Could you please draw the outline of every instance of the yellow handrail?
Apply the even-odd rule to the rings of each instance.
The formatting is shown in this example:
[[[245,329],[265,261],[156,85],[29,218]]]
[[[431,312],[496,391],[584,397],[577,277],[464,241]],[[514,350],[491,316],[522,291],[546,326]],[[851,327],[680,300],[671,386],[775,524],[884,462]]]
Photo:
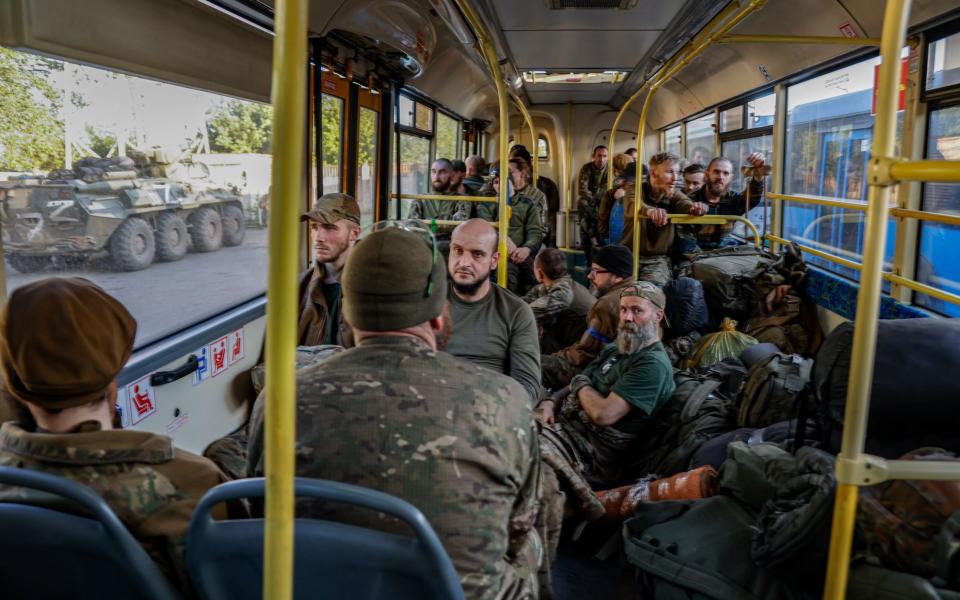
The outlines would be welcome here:
[[[910,218],[920,220],[929,221],[953,225],[960,225],[960,215],[915,210],[898,208],[894,208],[890,210],[891,216],[902,218]]]
[[[910,0],[888,0],[883,21],[880,68],[876,86],[876,111],[869,166],[869,186],[863,266],[858,294],[841,450],[836,466],[837,486],[824,596],[828,600],[839,600],[844,597],[848,582],[850,557],[859,491],[856,470],[864,463],[863,452],[873,373],[890,193],[889,181],[884,181],[882,170],[894,154],[896,119],[896,99],[898,94],[901,49],[905,41]]]
[[[299,203],[304,194],[304,152],[307,127],[304,101],[307,91],[306,87],[308,0],[278,0],[275,7],[275,29],[272,78],[273,122],[271,146],[273,150],[272,183],[274,192],[270,196],[268,287],[266,352],[265,473],[266,480],[263,596],[278,600],[289,600],[293,594],[295,431],[296,420],[295,397],[295,355],[298,306],[297,283],[299,248]]]
[[[762,246],[762,238],[757,227],[747,218],[737,215],[711,215],[695,216],[687,214],[668,214],[667,216],[673,223],[688,225],[721,225],[733,221],[742,223],[750,229],[753,233],[755,244],[758,248]],[[648,218],[642,214],[640,218]]]
[[[648,112],[656,92],[662,85],[690,63],[693,59],[697,57],[719,37],[725,34],[765,4],[766,0],[751,0],[742,8],[688,52],[681,60],[674,64],[660,77],[652,84],[643,105],[638,125],[638,156],[643,157],[644,135]],[[633,276],[637,278],[639,271],[639,243],[640,239],[639,212],[642,201],[642,185],[635,185],[634,224],[633,248],[634,260]]]
[[[889,175],[896,181],[919,181],[953,183],[960,183],[960,160],[928,160],[894,161],[889,164]]]
[[[824,259],[858,271],[862,270],[862,264],[817,249],[810,246],[793,241],[802,251]],[[788,245],[792,241],[768,233],[764,238],[782,245]]]
[[[494,203],[498,202],[497,198],[493,196],[461,196],[441,195],[423,194],[401,193],[392,193],[391,197],[396,199],[431,200],[459,202]]]
[[[537,183],[539,174],[538,157],[538,140],[532,118],[528,110],[516,93],[511,92],[511,97],[522,115],[530,131],[531,143],[531,159],[532,179],[531,183],[535,188]]]
[[[765,195],[770,199],[776,199],[791,202],[820,205],[850,210],[866,211],[868,204],[862,201],[847,200],[821,196],[802,194],[798,194],[792,195],[769,192]]]
[[[499,61],[488,34],[470,2],[466,0],[456,0],[457,5],[468,21],[477,38],[477,45],[487,64],[497,92],[500,125],[499,150],[500,173],[508,173],[508,152],[507,139],[509,132],[509,114],[506,87],[499,69]],[[499,220],[498,269],[497,278],[498,286],[507,287],[507,240],[509,228],[507,185],[500,185],[498,209]]]
[[[880,46],[880,38],[850,38],[838,36],[810,36],[798,35],[730,34],[720,37],[717,41],[721,43],[783,43],[829,45],[829,44],[863,46]]]

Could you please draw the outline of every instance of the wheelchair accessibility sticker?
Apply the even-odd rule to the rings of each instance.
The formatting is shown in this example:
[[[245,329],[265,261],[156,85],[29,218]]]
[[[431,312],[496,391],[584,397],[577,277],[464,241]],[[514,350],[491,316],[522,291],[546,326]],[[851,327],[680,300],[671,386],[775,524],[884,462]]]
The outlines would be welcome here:
[[[126,395],[128,400],[127,404],[130,424],[135,425],[156,413],[157,412],[156,397],[154,388],[150,383],[150,376],[148,375],[126,386]]]

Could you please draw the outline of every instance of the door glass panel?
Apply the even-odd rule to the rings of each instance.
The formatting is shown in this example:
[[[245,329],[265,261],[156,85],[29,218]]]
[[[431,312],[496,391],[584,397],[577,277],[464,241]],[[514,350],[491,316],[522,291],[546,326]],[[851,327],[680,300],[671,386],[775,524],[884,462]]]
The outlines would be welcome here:
[[[361,106],[359,110],[358,137],[358,162],[356,196],[361,212],[361,226],[363,227],[375,221],[376,171],[378,147],[378,112],[369,108]]]
[[[401,193],[424,194],[429,192],[430,146],[430,139],[405,133],[401,133],[399,143],[400,159]],[[404,199],[400,205],[400,218],[406,218],[409,212],[409,207],[412,201]],[[396,216],[394,203],[391,218]]]
[[[343,125],[344,107],[344,100],[338,97],[322,94],[321,108],[322,148],[322,184],[321,188],[323,194],[341,191]]]

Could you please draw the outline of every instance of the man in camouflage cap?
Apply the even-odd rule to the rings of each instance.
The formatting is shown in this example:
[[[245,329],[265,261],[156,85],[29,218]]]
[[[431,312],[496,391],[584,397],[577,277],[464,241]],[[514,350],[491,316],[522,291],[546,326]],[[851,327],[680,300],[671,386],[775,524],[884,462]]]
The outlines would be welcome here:
[[[158,565],[187,592],[189,584],[184,561],[186,532],[193,509],[207,490],[226,480],[222,473],[208,460],[175,447],[169,437],[141,431],[116,430],[117,383],[115,379],[132,352],[137,323],[120,303],[88,280],[77,278],[50,278],[14,290],[0,314],[0,369],[5,387],[5,400],[14,403],[21,419],[4,423],[0,429],[0,465],[46,472],[80,482],[102,496]],[[23,488],[0,486],[0,502],[44,503],[50,499],[46,494]],[[222,506],[214,512],[219,519],[227,516]],[[240,516],[235,505],[230,512]]]
[[[536,598],[540,543],[535,529],[538,453],[534,421],[522,387],[512,379],[438,351],[437,337],[443,332],[447,282],[445,265],[430,233],[408,223],[378,229],[360,241],[347,260],[343,275],[344,314],[354,333],[357,346],[297,373],[297,474],[360,485],[389,493],[410,502],[424,513],[442,541],[459,574],[467,598]],[[263,475],[263,398],[262,394],[255,404],[250,426],[249,475]],[[337,508],[335,517],[380,529],[396,527],[368,512]],[[306,502],[300,505],[299,515],[331,517],[329,508]]]
[[[300,318],[298,325],[298,346],[330,345],[351,346],[350,332],[343,322],[341,302],[342,294],[339,280],[345,263],[360,234],[360,209],[355,199],[347,194],[329,193],[319,197],[311,210],[302,214],[299,220],[309,221],[311,241],[314,254],[314,265],[299,275]]]
[[[666,324],[664,293],[654,283],[641,281],[632,283],[620,291],[620,315],[617,339],[606,346],[587,368],[571,380],[570,385],[540,403],[541,418],[545,424],[553,426],[565,446],[574,456],[584,476],[595,488],[617,484],[624,475],[622,470],[629,457],[630,448],[656,412],[670,397],[675,389],[672,366],[661,342],[661,323]],[[555,409],[561,403],[565,403],[560,410]]]

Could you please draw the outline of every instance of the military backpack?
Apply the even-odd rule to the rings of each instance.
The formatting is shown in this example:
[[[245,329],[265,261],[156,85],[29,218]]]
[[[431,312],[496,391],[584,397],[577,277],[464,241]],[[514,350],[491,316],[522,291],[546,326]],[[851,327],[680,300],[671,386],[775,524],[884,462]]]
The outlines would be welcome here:
[[[748,371],[740,392],[737,420],[738,427],[762,427],[795,418],[803,407],[802,403],[808,402],[810,391],[809,387],[814,363],[813,359],[806,359],[796,354],[775,353],[756,363]]]

